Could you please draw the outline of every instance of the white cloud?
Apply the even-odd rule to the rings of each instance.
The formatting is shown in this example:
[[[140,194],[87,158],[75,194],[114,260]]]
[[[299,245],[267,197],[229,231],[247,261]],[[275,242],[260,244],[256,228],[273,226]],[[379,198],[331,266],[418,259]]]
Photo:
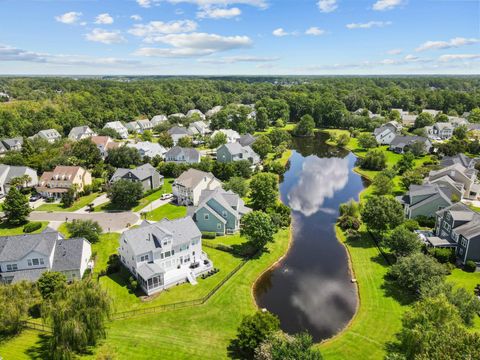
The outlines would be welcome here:
[[[95,28],[91,32],[86,34],[85,36],[88,41],[104,43],[105,44],[111,44],[125,42],[126,40],[121,34],[119,31],[109,31],[102,29]]]
[[[317,4],[317,5],[321,12],[328,13],[335,11],[338,7],[337,0],[319,0]]]
[[[235,56],[219,58],[204,58],[197,60],[202,63],[219,64],[226,64],[241,63],[243,62],[248,63],[267,63],[277,61],[280,59],[277,57],[269,57],[249,56],[245,55],[243,56]]]
[[[291,34],[287,32],[282,28],[278,28],[276,29],[271,33],[275,36],[278,37],[282,37],[290,35]]]
[[[137,0],[138,5],[145,8],[149,8],[151,5],[152,1],[150,0]]]
[[[160,36],[165,34],[184,33],[195,31],[197,28],[197,23],[193,21],[189,20],[179,20],[177,21],[164,22],[160,21],[152,21],[147,24],[137,24],[133,26],[134,27],[127,31],[134,36],[143,37],[146,42],[153,42],[156,36]]]
[[[404,51],[401,49],[396,48],[398,49],[392,49],[388,51],[387,50],[387,54],[392,55],[398,55],[402,53]]]
[[[392,24],[392,22],[390,21],[369,21],[371,22],[363,23],[351,23],[346,25],[346,28],[351,29],[367,29],[375,27],[384,27]]]
[[[0,61],[24,62],[61,65],[78,66],[84,65],[89,66],[107,66],[118,65],[137,66],[141,63],[136,60],[127,60],[110,57],[102,58],[97,58],[79,55],[66,55],[62,54],[58,55],[43,53],[33,52],[25,50],[4,45],[0,45]]]
[[[443,55],[439,57],[439,61],[442,62],[460,61],[469,60],[476,60],[480,59],[480,54],[446,54],[448,55]]]
[[[96,17],[95,24],[103,24],[105,25],[112,24],[114,21],[113,17],[111,16],[107,13],[103,13],[101,14],[100,14]]]
[[[377,0],[373,5],[373,10],[380,11],[384,11],[393,9],[396,7],[400,6],[403,2],[403,0]]]
[[[318,36],[325,34],[325,30],[321,29],[317,27],[311,27],[305,31],[306,36],[307,35]]]
[[[428,41],[420,45],[415,51],[421,52],[419,51],[433,50],[442,49],[455,48],[463,46],[476,44],[480,43],[480,39],[474,38],[469,38],[458,37],[445,41]]]
[[[71,11],[73,12],[68,12],[66,13],[55,17],[56,21],[66,24],[74,24],[78,21],[82,14],[81,12],[77,12]]]
[[[206,7],[201,10],[201,11],[197,12],[197,17],[199,18],[222,19],[226,19],[236,17],[242,14],[240,9],[236,7],[228,8],[220,8]]]
[[[132,15],[131,14],[130,18],[135,21],[141,21],[142,19],[142,17],[140,15],[136,14]]]
[[[154,56],[163,57],[187,57],[204,56],[235,49],[251,47],[252,41],[248,36],[223,36],[215,34],[203,33],[185,33],[181,34],[171,34],[160,36],[156,36],[150,40],[162,43],[172,46],[169,48],[159,48],[145,47],[139,49],[133,54],[139,56],[146,56],[150,57]]]

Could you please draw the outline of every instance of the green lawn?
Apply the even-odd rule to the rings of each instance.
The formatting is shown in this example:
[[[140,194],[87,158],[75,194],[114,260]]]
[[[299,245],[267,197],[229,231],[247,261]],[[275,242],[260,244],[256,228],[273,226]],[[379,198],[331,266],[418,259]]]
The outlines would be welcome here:
[[[93,202],[94,199],[102,194],[96,193],[91,194],[86,196],[81,197],[75,201],[71,207],[65,208],[59,203],[47,203],[42,205],[35,210],[37,211],[42,211],[65,212],[73,212],[78,210],[84,207]]]
[[[167,218],[171,220],[179,218],[186,216],[187,210],[185,206],[179,206],[169,203],[155,209],[152,211],[147,213],[147,220],[154,221],[159,221],[163,219],[163,218]]]
[[[6,223],[0,223],[0,236],[6,236],[19,235],[24,234],[23,229],[24,226],[13,227]],[[40,222],[42,223],[42,227],[38,230],[33,232],[34,233],[39,233],[43,231],[47,226],[49,222]]]

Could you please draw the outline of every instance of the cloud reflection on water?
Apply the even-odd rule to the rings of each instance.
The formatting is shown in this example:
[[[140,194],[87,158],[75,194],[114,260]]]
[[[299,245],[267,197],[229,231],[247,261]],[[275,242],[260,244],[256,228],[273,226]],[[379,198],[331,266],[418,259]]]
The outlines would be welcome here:
[[[290,191],[287,196],[289,202],[289,206],[295,211],[299,211],[306,216],[311,216],[320,210],[326,198],[332,198],[336,192],[344,188],[348,182],[349,168],[348,158],[319,158],[315,156],[308,156],[303,163],[298,182]]]

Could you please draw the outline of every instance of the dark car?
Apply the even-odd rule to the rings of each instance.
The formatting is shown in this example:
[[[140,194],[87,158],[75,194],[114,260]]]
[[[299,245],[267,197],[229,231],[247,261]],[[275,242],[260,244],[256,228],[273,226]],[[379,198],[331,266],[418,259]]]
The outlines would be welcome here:
[[[40,199],[41,197],[40,195],[36,194],[37,195],[32,195],[29,200],[30,202],[34,202]]]

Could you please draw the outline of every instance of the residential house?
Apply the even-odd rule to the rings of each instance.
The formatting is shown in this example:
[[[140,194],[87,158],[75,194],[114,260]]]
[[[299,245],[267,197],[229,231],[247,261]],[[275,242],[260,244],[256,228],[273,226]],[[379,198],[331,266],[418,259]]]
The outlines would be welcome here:
[[[23,142],[24,142],[23,137],[16,137],[14,138],[4,139],[0,141],[3,145],[7,152],[8,151],[20,151],[22,150]]]
[[[422,113],[428,113],[434,117],[438,115],[438,114],[442,112],[443,111],[438,110],[428,109],[424,109],[423,108]]]
[[[231,191],[226,191],[220,187],[213,190],[203,190],[201,193],[198,206],[194,207],[189,207],[188,214],[192,217],[201,232],[212,232],[218,235],[223,235],[237,233],[240,229],[240,222],[243,215],[251,211],[251,209],[245,206],[244,201],[236,194]]]
[[[197,284],[196,278],[203,273],[212,269],[213,265],[207,254],[203,252],[201,232],[190,217],[173,220],[164,219],[156,223],[144,222],[137,228],[128,230],[123,233],[119,241],[119,256],[122,263],[133,275],[137,279],[140,286],[148,296],[178,284],[188,281],[193,285]]]
[[[72,140],[77,141],[97,135],[89,126],[78,126],[80,127],[76,127],[72,128],[68,136],[68,138]]]
[[[189,127],[189,130],[193,135],[197,135],[204,136],[210,133],[211,133],[211,131],[208,125],[203,121],[198,121],[191,123]]]
[[[153,130],[153,126],[154,127],[150,120],[146,119],[140,119],[142,120],[138,120],[137,123],[139,127],[139,131],[140,133],[144,133],[145,131],[149,131]]]
[[[168,150],[165,154],[165,162],[186,163],[184,164],[200,163],[201,159],[201,153],[197,150],[193,148],[186,148],[175,146]]]
[[[360,108],[353,112],[355,113],[352,114],[359,116],[367,116],[371,119],[378,115],[373,113],[370,110],[362,108]]]
[[[454,156],[446,156],[440,160],[440,166],[443,168],[456,164],[460,164],[466,168],[470,169],[475,168],[476,163],[480,161],[479,157],[475,159],[471,158],[466,155],[462,153],[461,153]]]
[[[230,129],[222,129],[218,130],[215,130],[212,135],[213,138],[217,133],[222,133],[226,135],[227,139],[227,143],[233,143],[237,142],[240,138],[240,136],[238,132],[234,130]]]
[[[373,134],[377,142],[378,143],[383,145],[390,144],[395,137],[401,132],[402,125],[395,121],[391,121],[375,129]]]
[[[108,150],[112,149],[117,148],[121,145],[119,142],[114,141],[111,137],[107,136],[93,136],[89,139],[96,145],[99,150],[102,157],[104,159],[106,158],[108,154]]]
[[[434,218],[437,211],[452,205],[451,194],[452,196],[451,189],[445,185],[433,183],[434,184],[414,185],[415,184],[410,185],[409,190],[405,195],[397,197],[404,207],[406,217],[413,220],[419,216],[424,216],[428,218]]]
[[[212,117],[222,110],[223,107],[221,106],[216,106],[214,107],[206,112],[205,114],[207,119]]]
[[[184,127],[178,126],[174,126],[168,130],[168,133],[171,137],[175,146],[181,138],[186,137],[191,137],[192,135],[191,131],[188,129]]]
[[[470,124],[468,120],[464,118],[460,117],[450,116],[448,116],[450,122],[454,128],[456,128],[460,126],[467,126]]]
[[[445,122],[438,122],[431,126],[426,126],[425,129],[429,138],[437,140],[438,139],[444,140],[449,139],[453,136],[453,133],[454,127],[451,123]]]
[[[391,111],[397,111],[400,115],[401,117],[405,115],[407,115],[410,113],[407,111],[402,110],[404,109],[398,108],[392,108]]]
[[[238,143],[242,145],[243,146],[250,146],[256,141],[256,137],[248,133],[244,135],[241,135],[239,139],[238,138]]]
[[[185,118],[186,116],[185,114],[181,113],[176,113],[168,115],[168,119],[173,121],[177,121]]]
[[[92,254],[91,245],[85,238],[74,238],[66,240],[59,232],[50,230],[37,234],[25,234],[21,235],[0,237],[0,282],[7,283],[15,283],[23,280],[32,281],[37,281],[43,272],[50,271],[54,271],[62,273],[66,276],[68,281],[77,280],[81,279],[87,269],[93,266],[91,259]]]
[[[414,136],[406,135],[408,136],[397,135],[390,143],[389,149],[397,153],[403,153],[407,151],[414,144],[420,142],[424,147],[425,152],[428,153],[432,150],[432,144],[429,139],[424,137],[418,136]]]
[[[204,190],[213,190],[221,186],[220,180],[216,179],[213,174],[191,168],[180,175],[172,184],[172,192],[176,199],[178,204],[185,205],[190,205],[197,206],[199,202],[201,193]]]
[[[71,188],[75,188],[76,191],[81,192],[88,185],[92,185],[92,177],[90,172],[79,166],[56,166],[53,171],[44,172],[40,178],[38,186],[36,189],[41,196],[49,198],[59,198]]]
[[[140,127],[137,121],[133,121],[129,122],[125,125],[127,129],[130,133],[140,133]]]
[[[156,115],[149,121],[151,122],[153,127],[155,127],[159,125],[164,122],[168,121],[168,117],[165,115]]]
[[[192,109],[187,112],[186,117],[189,118],[193,116],[197,116],[201,119],[199,120],[205,120],[206,118],[206,117],[200,110],[196,109]]]
[[[146,141],[145,142],[131,143],[126,145],[129,147],[134,148],[138,150],[142,159],[146,156],[150,158],[153,158],[157,156],[164,158],[164,156],[167,151],[163,146],[158,143],[154,143]]]
[[[452,195],[458,198],[458,200],[464,199],[475,200],[480,196],[480,184],[476,183],[478,170],[471,168],[467,168],[458,162],[454,164],[438,170],[431,171],[425,181],[425,183],[433,183],[442,184],[449,187]]]
[[[10,188],[11,180],[18,177],[29,176],[30,180],[21,185],[24,187],[33,187],[38,185],[38,179],[37,172],[33,169],[29,167],[23,166],[12,166],[8,165],[0,164],[0,196],[7,194]]]
[[[61,135],[60,134],[57,130],[53,129],[49,129],[47,130],[43,130],[39,131],[36,135],[32,136],[32,138],[38,138],[43,139],[49,142],[50,143],[52,143],[56,141],[61,139]]]
[[[7,152],[8,150],[5,145],[4,145],[2,141],[0,141],[0,154],[3,154]]]
[[[455,248],[455,252],[459,261],[464,264],[470,260],[480,262],[480,214],[472,210],[464,204],[460,203],[456,203],[448,207],[441,210],[436,213],[436,221],[434,233],[435,236],[427,237],[428,242],[433,246],[438,247],[451,247]]]
[[[254,165],[260,162],[260,158],[258,154],[256,154],[250,146],[243,146],[237,142],[235,143],[229,143],[221,145],[217,150],[217,161],[225,163],[234,162],[232,161],[248,160]]]
[[[134,169],[118,168],[113,175],[109,183],[113,183],[119,180],[126,180],[134,182],[141,182],[144,192],[156,189],[162,186],[164,181],[164,177],[151,165],[147,163]]]
[[[109,122],[104,125],[104,129],[112,129],[116,131],[122,139],[127,139],[129,134],[128,133],[128,129],[119,121],[111,121],[113,122]]]

